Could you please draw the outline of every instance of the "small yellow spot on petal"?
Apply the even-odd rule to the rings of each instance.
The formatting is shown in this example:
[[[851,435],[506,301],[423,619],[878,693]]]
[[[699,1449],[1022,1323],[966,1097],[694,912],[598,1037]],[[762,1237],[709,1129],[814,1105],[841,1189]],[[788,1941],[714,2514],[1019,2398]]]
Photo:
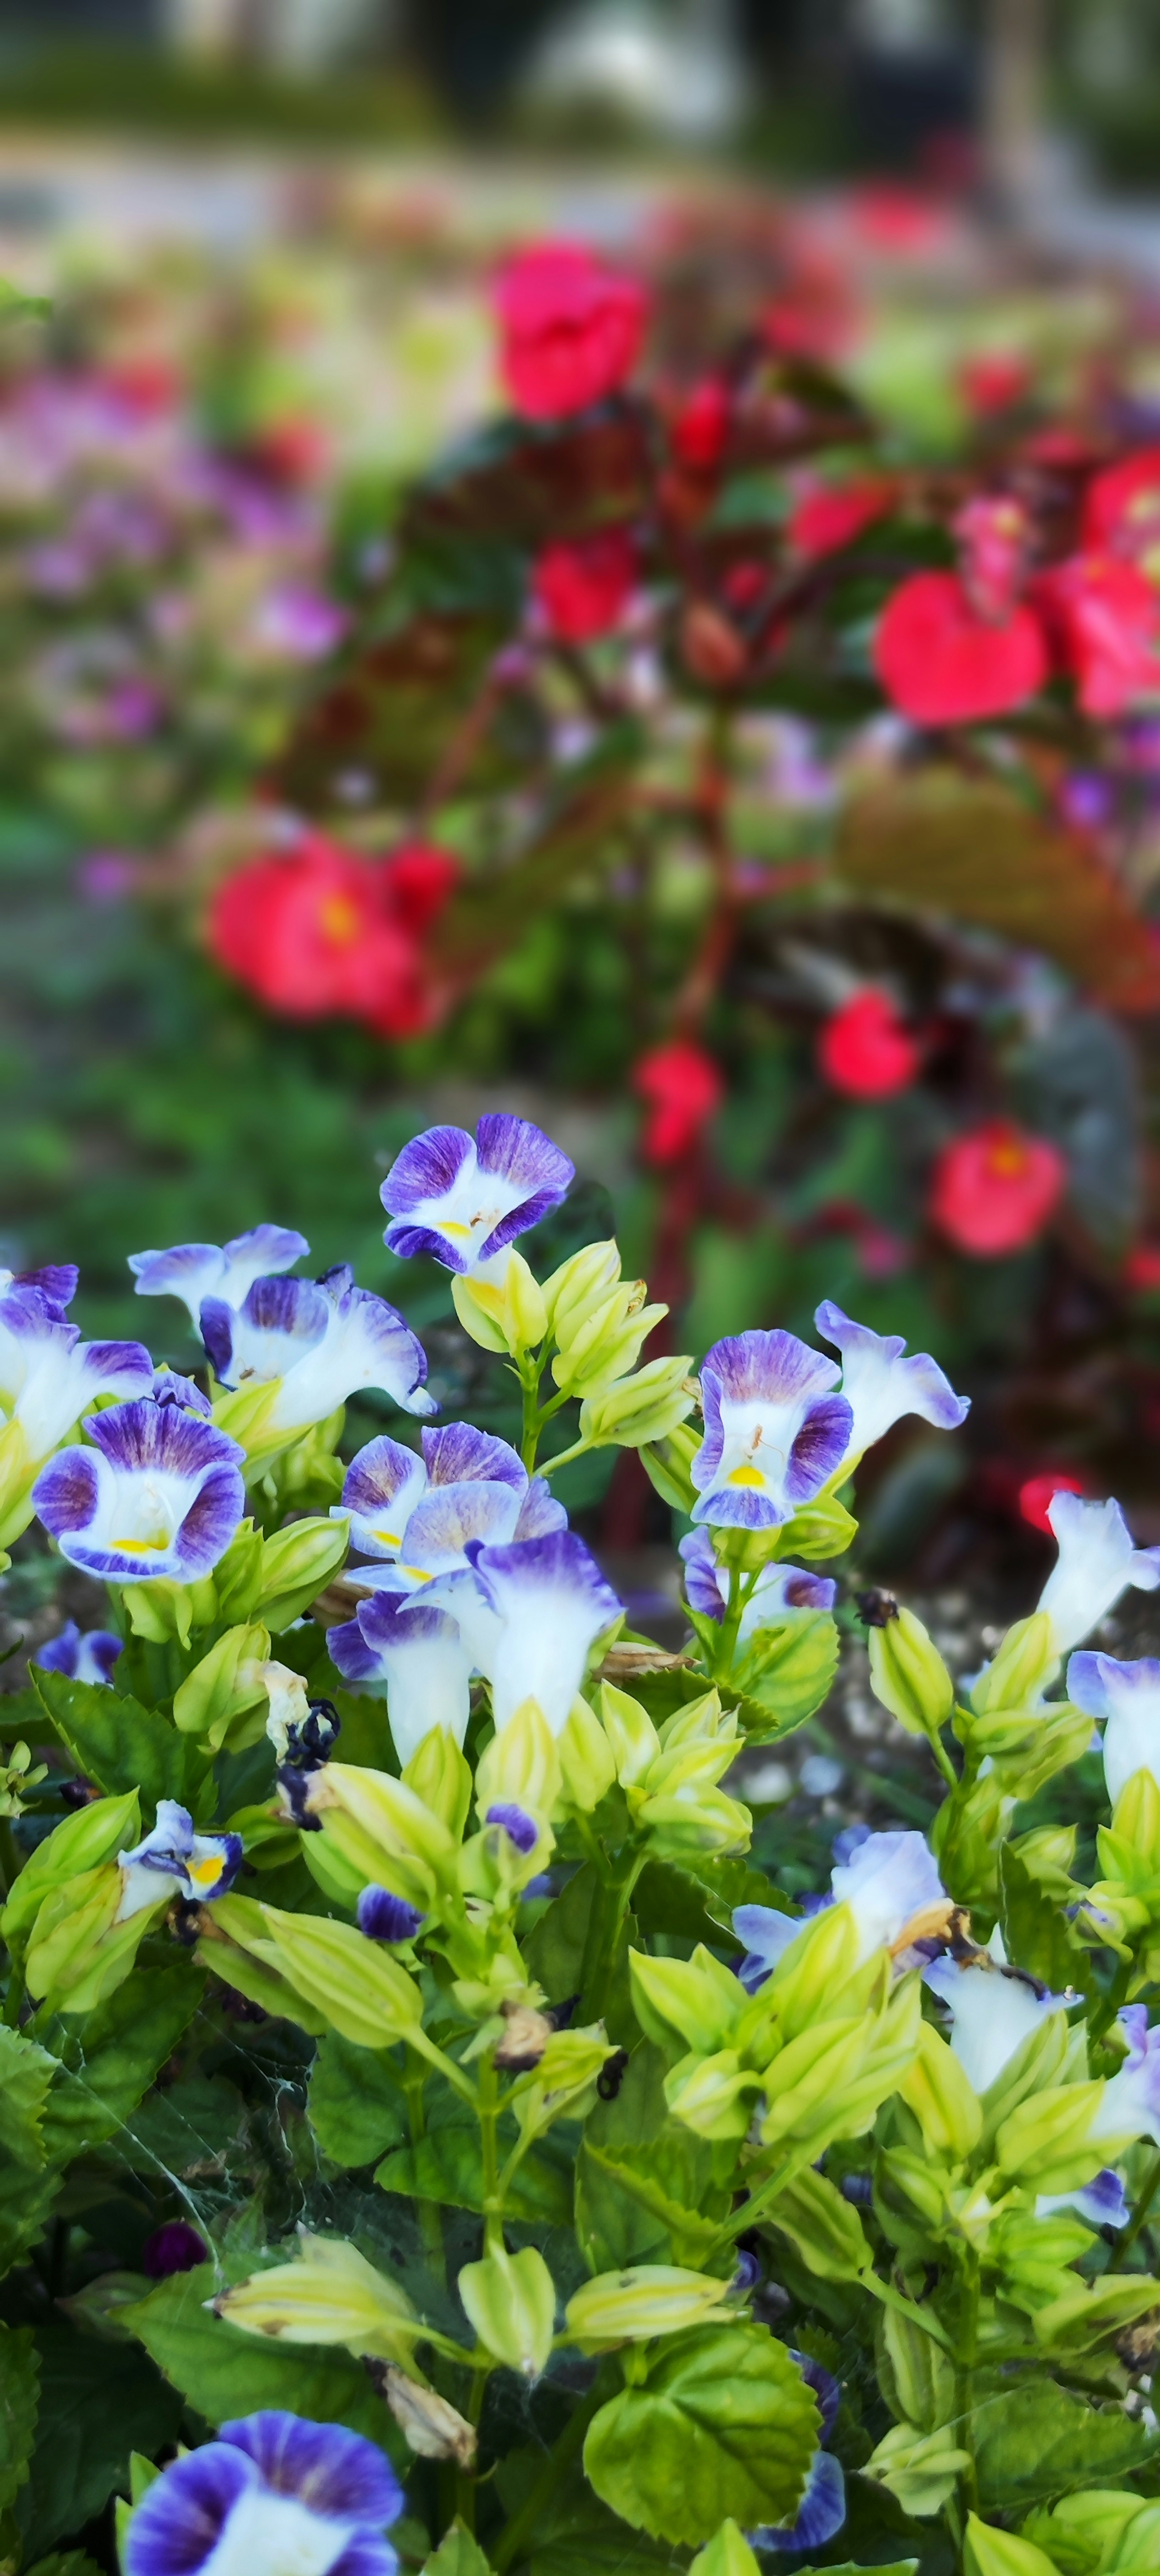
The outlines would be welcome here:
[[[446,1235],[468,1239],[472,1231],[472,1225],[449,1219],[440,1220],[438,1230]]]
[[[222,1855],[214,1854],[198,1860],[192,1860],[187,1863],[187,1873],[192,1883],[202,1889],[208,1888],[215,1884],[222,1873],[223,1862]]]
[[[766,1480],[764,1473],[753,1464],[746,1463],[739,1466],[730,1472],[726,1480],[728,1484],[735,1486],[756,1487],[764,1487]]]

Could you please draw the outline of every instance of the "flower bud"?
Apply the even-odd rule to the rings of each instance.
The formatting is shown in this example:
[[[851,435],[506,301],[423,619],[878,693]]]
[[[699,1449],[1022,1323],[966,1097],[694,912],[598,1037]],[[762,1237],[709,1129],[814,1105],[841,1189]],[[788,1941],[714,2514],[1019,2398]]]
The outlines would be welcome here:
[[[256,2273],[209,2302],[217,2316],[247,2332],[291,2344],[338,2344],[357,2356],[371,2355],[387,2360],[407,2360],[413,2342],[426,2331],[401,2286],[377,2271],[349,2242],[300,2232],[300,2259]]]
[[[561,1773],[559,1750],[539,1703],[528,1697],[516,1709],[505,1727],[491,1739],[476,1768],[476,1805],[481,1818],[494,1804],[514,1804],[545,1820],[550,1815],[560,1795]]]
[[[524,1257],[513,1250],[508,1253],[507,1267],[500,1285],[477,1275],[469,1278],[455,1277],[452,1282],[453,1301],[460,1324],[481,1347],[518,1358],[542,1343],[547,1330],[547,1318],[543,1293]]]
[[[617,1243],[612,1239],[583,1247],[561,1264],[542,1286],[548,1327],[560,1343],[575,1332],[586,1315],[602,1303],[621,1276],[621,1257]]]
[[[417,2457],[454,2461],[462,2469],[469,2472],[475,2461],[478,2438],[474,2427],[436,2392],[418,2383],[395,2365],[388,2365],[381,2373],[371,2372],[412,2453]]]
[[[634,1448],[666,1439],[691,1412],[697,1396],[689,1380],[690,1355],[653,1360],[632,1375],[587,1397],[581,1405],[580,1426],[581,1436],[593,1445],[617,1445]]]
[[[704,1945],[698,1945],[689,1961],[656,1958],[634,1951],[628,1952],[634,2009],[646,2037],[671,2050],[674,2038],[703,2055],[713,2054],[729,2041],[747,2003],[737,1979]]]
[[[717,2279],[675,2266],[641,2265],[596,2276],[574,2294],[565,2312],[568,2337],[589,2353],[610,2350],[627,2342],[643,2341],[703,2324],[729,2295],[730,2279]]]
[[[928,2518],[939,2512],[953,2492],[958,2478],[972,2466],[970,2454],[958,2447],[954,2430],[949,2425],[925,2435],[906,2424],[897,2425],[883,2438],[860,2473],[885,2488],[908,2515]]]
[[[992,1662],[984,1670],[971,1691],[971,1707],[982,1716],[999,1709],[1016,1709],[1036,1704],[1058,1664],[1050,1613],[1041,1610],[1018,1622],[1007,1631]]]
[[[760,2576],[759,2562],[744,2535],[734,2521],[727,2520],[708,2544],[693,2560],[688,2576]]]
[[[646,1797],[639,1811],[639,1822],[658,1846],[658,1853],[677,1858],[708,1853],[744,1853],[752,1838],[752,1818],[748,1808],[719,1789],[691,1780],[682,1788]]]
[[[1093,2142],[1093,2124],[1103,2098],[1104,2086],[1100,2081],[1053,2086],[1020,2103],[999,2128],[994,2152],[1003,2174],[1043,2193],[1061,2193],[1077,2189],[1090,2181],[1106,2160],[1105,2144]]]
[[[603,1299],[564,1321],[558,1314],[556,1328],[559,1348],[551,1370],[557,1386],[566,1393],[583,1395],[593,1393],[624,1376],[636,1364],[643,1341],[669,1310],[665,1304],[646,1305],[647,1285],[644,1281],[616,1285]]]
[[[561,1771],[560,1803],[580,1814],[592,1813],[614,1783],[616,1775],[612,1751],[604,1730],[594,1712],[583,1698],[577,1696],[573,1701],[568,1720],[555,1744]]]
[[[534,2068],[516,2082],[508,2098],[525,2139],[539,2134],[565,2112],[571,2117],[581,2117],[590,2105],[601,2069],[616,2052],[600,2022],[577,2030],[555,2031],[549,2036]]]
[[[627,1693],[608,1682],[600,1684],[599,1699],[600,1714],[620,1786],[626,1789],[639,1786],[661,1753],[661,1743],[656,1729],[643,1707]]]
[[[141,1820],[138,1795],[135,1789],[119,1797],[99,1799],[63,1821],[34,1850],[21,1868],[0,1918],[0,1931],[10,1948],[17,1947],[33,1923],[46,1896],[54,1890],[74,1886],[79,1877],[114,1859],[121,1849],[132,1847],[141,1837]]]
[[[256,1624],[232,1626],[218,1639],[173,1695],[173,1717],[179,1732],[200,1736],[217,1753],[228,1742],[232,1753],[262,1740],[270,1704],[264,1669],[271,1650],[268,1628]]]
[[[347,1522],[328,1517],[297,1520],[263,1541],[258,1595],[252,1609],[275,1634],[289,1627],[311,1604],[326,1587],[344,1561],[349,1541]]]
[[[922,1622],[911,1611],[899,1607],[882,1626],[871,1625],[868,1636],[871,1687],[876,1697],[909,1733],[936,1733],[949,1716],[954,1702],[953,1682],[946,1666]]]
[[[343,1858],[362,1868],[365,1877],[385,1885],[426,1912],[437,1888],[456,1885],[457,1845],[447,1827],[407,1783],[388,1774],[360,1766],[330,1762],[311,1777],[304,1798],[308,1814],[319,1817]]]
[[[836,1495],[823,1493],[792,1516],[781,1532],[783,1558],[789,1561],[829,1559],[845,1554],[858,1535],[858,1522]]]
[[[284,1977],[291,1987],[324,2015],[329,2026],[356,2045],[380,2050],[402,2039],[413,2039],[421,2028],[422,2000],[418,1985],[390,1955],[352,1926],[323,1917],[292,1914],[262,1903],[259,1908],[264,1934],[243,1944]],[[226,1900],[232,1911],[224,1927],[231,1934],[233,1901]]]
[[[25,1980],[30,1998],[52,2011],[89,2012],[115,1990],[132,1968],[141,1939],[169,1900],[170,1887],[163,1884],[155,1907],[143,1908],[121,1924],[115,1920],[123,1889],[122,1872],[110,1862],[47,1894],[32,1929],[25,1960]]]
[[[665,2080],[665,2095],[669,2111],[694,2133],[709,2140],[741,2139],[746,2135],[761,2086],[760,2077],[742,2065],[736,2050],[723,2050],[701,2060],[692,2055],[680,2062]]]
[[[691,1463],[701,1444],[699,1432],[689,1423],[681,1422],[663,1439],[641,1444],[639,1454],[650,1480],[663,1499],[673,1508],[687,1514],[691,1513],[697,1495],[690,1473]]]
[[[1031,2541],[986,2524],[972,2512],[967,2517],[963,2563],[966,2576],[1057,2576],[1056,2561]],[[1117,2492],[1089,2491],[1075,2500],[1084,2511],[1081,2545],[1084,2565],[1093,2564],[1088,2535],[1100,2552],[1100,2564],[1109,2564],[1107,2552],[1121,2533],[1114,2522],[1110,2530],[1106,2526],[1130,2498]],[[1093,2515],[1086,2509],[1097,2508]]]
[[[545,2368],[553,2343],[556,2292],[544,2257],[532,2246],[514,2255],[499,2246],[481,2260],[462,2268],[457,2279],[460,2299],[479,2340],[494,2359],[529,2379],[537,2379]]]
[[[472,1781],[470,1768],[452,1735],[444,1726],[431,1726],[403,1771],[403,1784],[416,1795],[456,1842],[462,1837],[470,1804]]]

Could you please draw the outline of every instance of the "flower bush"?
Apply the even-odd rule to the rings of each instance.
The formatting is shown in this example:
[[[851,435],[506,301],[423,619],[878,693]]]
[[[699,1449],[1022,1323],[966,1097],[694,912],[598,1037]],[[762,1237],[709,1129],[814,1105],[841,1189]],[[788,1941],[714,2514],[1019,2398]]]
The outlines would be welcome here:
[[[67,1317],[71,1272],[8,1283],[0,1327],[26,1372],[7,1399],[6,1532],[39,1518],[64,1553],[106,1578],[108,1627],[49,1645],[6,1716],[3,2080],[3,2491],[15,2553],[78,2540],[114,2489],[124,2576],[183,2576],[211,2565],[473,2576],[547,2566],[695,2567],[699,2576],[752,2576],[768,2561],[969,2576],[1125,2576],[1156,2564],[1160,2446],[1150,2395],[1157,2334],[1160,2041],[1148,2018],[1160,1979],[1160,1662],[1119,1660],[1086,1642],[1127,1587],[1160,1588],[1160,1548],[1136,1548],[1118,1503],[1058,1490],[1045,1507],[1058,1555],[1038,1603],[957,1680],[913,1610],[857,1588],[855,1481],[866,1453],[908,1414],[950,1436],[967,1410],[939,1366],[822,1302],[813,1346],[782,1329],[742,1331],[693,1356],[642,1356],[666,1309],[624,1277],[615,1240],[584,1242],[545,1276],[522,1249],[572,1187],[572,1162],[529,1122],[494,1114],[412,1140],[382,1183],[392,1260],[433,1257],[450,1273],[459,1324],[518,1389],[519,1442],[434,1416],[423,1348],[400,1314],[340,1270],[300,1279],[301,1239],[283,1228],[132,1256],[138,1296],[180,1298],[200,1321],[206,1369],[184,1378],[134,1344],[87,1355]],[[840,1832],[827,1884],[802,1901],[753,1865],[743,1754],[800,1728],[827,1696],[842,1630],[864,1636],[871,1690],[927,1751],[942,1796],[929,1831]],[[627,1629],[618,1598],[552,1489],[568,1458],[629,1446],[683,1524],[689,1646],[667,1653]],[[339,1457],[345,1399],[369,1386],[411,1424]],[[1082,1762],[1104,1775],[1095,1836],[1042,1815]]]

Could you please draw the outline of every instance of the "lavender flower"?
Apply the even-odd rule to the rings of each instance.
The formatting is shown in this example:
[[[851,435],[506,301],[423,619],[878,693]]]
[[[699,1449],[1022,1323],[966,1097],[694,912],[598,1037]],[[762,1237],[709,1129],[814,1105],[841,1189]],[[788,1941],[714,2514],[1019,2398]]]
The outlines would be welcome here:
[[[211,2565],[217,2576],[242,2569],[249,2576],[395,2576],[399,2559],[383,2533],[403,2511],[403,2493],[385,2453],[374,2443],[340,2425],[310,2422],[286,2412],[272,2410],[223,2424],[218,2438],[180,2456],[150,2485],[130,2521],[124,2555],[125,2576],[205,2576]]]
[[[482,1116],[474,1140],[463,1130],[449,1126],[432,1128],[414,1139],[402,1150],[381,1188],[382,1203],[391,1219],[384,1236],[387,1248],[402,1257],[428,1256],[459,1275],[470,1275],[491,1262],[562,1200],[575,1175],[573,1163],[534,1125],[506,1113]]]
[[[187,1584],[210,1572],[226,1551],[241,1519],[245,1500],[239,1447],[215,1427],[178,1408],[141,1399],[90,1417],[84,1426],[92,1446],[64,1448],[42,1471],[33,1490],[34,1508],[68,1560],[91,1573],[124,1584],[168,1577]]]

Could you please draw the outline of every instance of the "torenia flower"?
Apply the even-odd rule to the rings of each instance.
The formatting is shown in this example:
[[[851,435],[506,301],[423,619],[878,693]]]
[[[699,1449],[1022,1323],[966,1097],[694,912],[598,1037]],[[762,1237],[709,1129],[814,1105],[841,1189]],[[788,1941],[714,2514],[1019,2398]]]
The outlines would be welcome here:
[[[118,1855],[123,1888],[115,1919],[121,1923],[171,1894],[206,1903],[229,1892],[244,1856],[241,1837],[235,1833],[197,1835],[189,1812],[177,1802],[159,1800],[155,1829],[133,1850]]]
[[[396,2576],[397,2554],[383,2535],[403,2509],[403,2495],[391,2465],[377,2444],[339,2425],[310,2422],[286,2412],[271,2410],[224,2424],[218,2438],[178,2457],[150,2485],[130,2521],[124,2554],[125,2576],[204,2576],[212,2564],[217,2576],[244,2569],[247,2576],[324,2576]]]
[[[31,1286],[13,1286],[0,1300],[0,1410],[7,1416],[9,1428],[18,1426],[22,1467],[38,1466],[67,1437],[89,1405],[102,1394],[129,1398],[149,1393],[153,1380],[153,1362],[141,1343],[82,1343],[78,1328],[64,1319],[58,1303]]]
[[[753,1528],[778,1527],[818,1493],[840,1466],[849,1446],[853,1412],[844,1397],[830,1393],[839,1375],[838,1366],[785,1331],[751,1331],[717,1342],[707,1354],[701,1373],[706,1436],[690,1467],[698,1497],[692,1512],[693,1521]]]
[[[1060,1553],[1037,1607],[1051,1616],[1054,1647],[1058,1655],[1079,1644],[1109,1611],[1129,1585],[1148,1592],[1160,1586],[1160,1547],[1136,1550],[1117,1501],[1094,1502],[1061,1490],[1055,1494],[1048,1508],[1048,1516]]]
[[[372,1579],[384,1589],[410,1590],[436,1575],[467,1567],[469,1542],[537,1537],[566,1526],[566,1514],[542,1479],[530,1479],[516,1451],[505,1442],[463,1423],[422,1430],[422,1457],[383,1435],[359,1452],[346,1473],[341,1504],[332,1507],[333,1517],[349,1516],[352,1546],[368,1557],[386,1561]]]
[[[145,1399],[117,1406],[89,1418],[84,1426],[92,1446],[66,1448],[43,1469],[33,1489],[33,1506],[69,1561],[106,1580],[130,1584],[166,1576],[187,1584],[209,1573],[227,1549],[245,1509],[240,1448],[221,1431],[189,1414]]]
[[[311,1248],[305,1238],[295,1231],[264,1223],[228,1241],[224,1247],[195,1243],[129,1255],[128,1266],[135,1275],[137,1296],[174,1295],[184,1303],[195,1328],[199,1326],[201,1307],[205,1298],[213,1298],[238,1311],[253,1283],[260,1278],[287,1271]]]
[[[70,1620],[56,1637],[45,1642],[29,1659],[35,1667],[92,1685],[111,1685],[113,1668],[122,1651],[123,1640],[114,1633],[97,1629],[82,1634],[76,1622]]]
[[[399,1154],[379,1193],[390,1220],[384,1238],[387,1248],[403,1258],[425,1255],[464,1277],[497,1263],[513,1242],[562,1201],[574,1176],[574,1165],[535,1125],[503,1112],[481,1117],[475,1140],[456,1126],[435,1127],[414,1138]]]
[[[851,1468],[902,1417],[914,1414],[942,1430],[960,1428],[970,1408],[969,1399],[958,1397],[938,1363],[927,1353],[906,1354],[902,1336],[882,1336],[847,1317],[839,1307],[827,1299],[816,1310],[815,1322],[820,1335],[837,1346],[842,1356],[841,1393],[851,1408],[852,1426],[843,1465]]]
[[[385,1391],[404,1411],[427,1415],[437,1408],[425,1389],[427,1362],[421,1344],[394,1307],[355,1285],[348,1265],[340,1265],[315,1282],[265,1277],[254,1282],[237,1312],[219,1298],[205,1298],[201,1308],[201,1331],[217,1378],[228,1388],[280,1380],[261,1432],[296,1432],[324,1420],[361,1387]]]
[[[1119,2229],[1127,2224],[1130,2214],[1122,2180],[1114,2170],[1105,2167],[1087,2184],[1071,2192],[1059,2194],[1040,2194],[1036,2201],[1036,2216],[1047,2217],[1073,2208],[1094,2230],[1109,2226]]]
[[[846,2520],[845,2478],[841,2465],[826,2448],[833,2432],[842,2396],[838,2382],[816,2360],[788,2347],[817,2403],[821,2419],[820,2446],[815,2453],[794,2523],[776,2527],[764,2526],[752,2535],[754,2545],[764,2552],[816,2551],[832,2541]]]
[[[921,1834],[916,1832],[870,1833],[855,1827],[836,1837],[830,1896],[813,1902],[811,1913],[841,1904],[849,1908],[858,1932],[860,1965],[879,1947],[886,1947],[902,1969],[916,1963],[916,1943],[942,1933],[952,1910],[935,1862]],[[773,1908],[754,1905],[738,1908],[733,1915],[734,1930],[748,1946],[738,1974],[750,1993],[763,1984],[802,1929],[802,1922]]]
[[[1114,1808],[1129,1779],[1139,1770],[1146,1770],[1160,1786],[1160,1661],[1148,1658],[1125,1662],[1095,1651],[1072,1654],[1067,1669],[1067,1698],[1094,1718],[1106,1720],[1102,1745],[1105,1779],[1109,1798]]]
[[[474,1657],[456,1618],[440,1607],[390,1593],[376,1593],[360,1603],[355,1619],[329,1630],[329,1652],[338,1670],[354,1689],[385,1682],[390,1730],[401,1764],[405,1766],[431,1729],[441,1725],[461,1748],[469,1716],[469,1686]]]
[[[537,1700],[553,1736],[562,1733],[583,1676],[588,1650],[600,1632],[620,1615],[621,1605],[584,1543],[568,1530],[518,1544],[485,1546],[474,1553],[474,1581],[496,1623],[482,1666],[491,1684],[495,1728],[501,1732],[526,1698]]]
[[[1127,2055],[1121,2068],[1107,2083],[1089,2135],[1094,2139],[1147,2137],[1160,2145],[1160,2028],[1149,2029],[1147,2005],[1137,2004],[1123,2008],[1116,2019],[1127,2044]]]
[[[924,1981],[946,2006],[952,2018],[950,2046],[977,2094],[987,2091],[1028,2036],[1051,2014],[1065,2008],[1066,1998],[1052,1993],[1037,1980],[1007,1965],[1001,1935],[994,1933],[989,1948],[961,1966],[947,1956],[934,1960],[924,1970]]]
[[[796,1610],[829,1612],[836,1596],[836,1582],[782,1560],[762,1568],[741,1616],[738,1641],[744,1645],[757,1629],[774,1624]],[[685,1564],[685,1590],[691,1609],[718,1622],[723,1619],[729,1596],[729,1569],[717,1562],[709,1530],[699,1528],[680,1541],[679,1552]]]

